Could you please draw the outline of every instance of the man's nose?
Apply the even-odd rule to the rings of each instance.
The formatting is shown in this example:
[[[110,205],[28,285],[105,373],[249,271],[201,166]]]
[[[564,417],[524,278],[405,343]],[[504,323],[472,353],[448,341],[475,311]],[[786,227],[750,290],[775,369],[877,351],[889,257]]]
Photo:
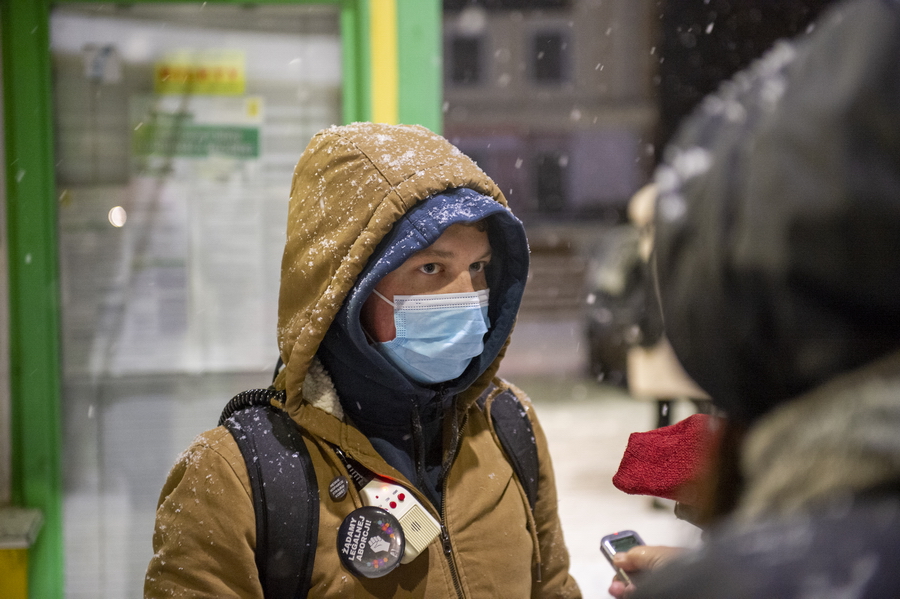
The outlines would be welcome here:
[[[442,293],[470,293],[477,290],[472,275],[468,270],[459,273],[444,289]]]

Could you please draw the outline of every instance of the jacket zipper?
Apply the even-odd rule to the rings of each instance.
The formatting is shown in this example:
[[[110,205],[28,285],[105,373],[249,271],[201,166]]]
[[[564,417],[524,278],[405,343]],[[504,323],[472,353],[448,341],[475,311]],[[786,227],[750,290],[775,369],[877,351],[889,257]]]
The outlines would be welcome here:
[[[441,538],[444,554],[450,569],[451,577],[458,599],[464,599],[464,595],[458,571],[454,560],[452,547],[448,531],[445,525],[445,510],[442,504],[441,515]],[[443,489],[446,493],[446,484]]]
[[[456,415],[452,414],[454,429],[452,451],[444,462],[442,476],[442,492],[440,512],[441,520],[441,538],[445,557],[449,566],[454,587],[458,598],[463,599],[465,598],[458,570],[456,566],[449,534],[445,524],[446,520],[446,499],[448,491],[447,479],[450,467],[454,460],[460,441],[459,431],[464,427],[467,416],[464,416],[462,424],[456,425]]]
[[[445,525],[446,517],[445,500],[448,489],[447,484],[447,475],[460,441],[458,431],[462,428],[456,425],[456,417],[451,410],[454,428],[452,452],[442,464],[441,484],[442,488],[440,511],[440,533],[443,552],[449,567],[454,588],[458,599],[465,599],[465,596],[453,555],[452,547],[448,531]],[[422,432],[421,425],[417,412],[414,411],[412,431],[416,450],[416,466],[417,476],[422,476],[424,457],[420,448]],[[437,392],[437,400],[442,404],[445,391],[442,385]]]

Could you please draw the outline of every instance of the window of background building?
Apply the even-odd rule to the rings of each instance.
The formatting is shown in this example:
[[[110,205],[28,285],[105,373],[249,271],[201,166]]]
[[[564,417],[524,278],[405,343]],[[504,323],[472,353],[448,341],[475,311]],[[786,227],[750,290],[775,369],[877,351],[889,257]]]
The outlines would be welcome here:
[[[531,62],[533,77],[539,84],[557,84],[565,82],[568,78],[569,45],[567,36],[560,32],[554,32],[543,31],[534,34],[532,38]]]
[[[534,166],[534,170],[536,193],[539,211],[543,213],[558,213],[565,209],[566,196],[565,183],[568,160],[566,155],[558,151],[544,151],[537,155]]]
[[[452,83],[460,85],[473,85],[482,82],[482,49],[483,41],[481,37],[467,36],[454,36],[450,44],[450,61],[449,76]]]

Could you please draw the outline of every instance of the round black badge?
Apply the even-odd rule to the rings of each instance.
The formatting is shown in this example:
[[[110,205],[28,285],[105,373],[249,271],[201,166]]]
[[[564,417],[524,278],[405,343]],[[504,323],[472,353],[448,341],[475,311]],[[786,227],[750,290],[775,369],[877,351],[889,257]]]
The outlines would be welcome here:
[[[392,515],[383,509],[372,506],[366,506],[355,510],[345,518],[338,531],[337,550],[344,565],[356,575],[368,578],[376,578],[386,575],[398,566],[405,550],[405,541],[399,521]]]
[[[340,501],[347,495],[349,488],[349,484],[348,479],[344,476],[338,476],[332,480],[329,486],[329,494],[333,501]]]

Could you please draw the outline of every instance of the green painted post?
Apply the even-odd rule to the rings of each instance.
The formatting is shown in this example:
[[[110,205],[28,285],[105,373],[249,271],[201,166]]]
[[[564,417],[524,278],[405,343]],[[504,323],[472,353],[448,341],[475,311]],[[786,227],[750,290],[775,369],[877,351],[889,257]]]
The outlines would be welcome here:
[[[344,0],[341,9],[342,69],[343,86],[342,91],[342,117],[345,124],[353,122],[371,120],[372,111],[371,90],[372,75],[370,61],[368,60],[370,39],[369,30],[369,0]]]
[[[442,4],[440,0],[397,0],[398,30],[399,89],[399,122],[410,124],[420,124],[437,133],[442,133],[443,116],[442,111],[443,100],[442,79]]]
[[[48,14],[48,2],[29,0],[7,0],[0,5],[0,34],[2,38],[7,197],[7,246],[9,270],[9,322],[12,470],[12,493],[14,504],[41,509],[45,523],[30,553],[29,596],[52,599],[63,597],[62,499],[60,457],[61,444],[58,273],[54,180]]]

